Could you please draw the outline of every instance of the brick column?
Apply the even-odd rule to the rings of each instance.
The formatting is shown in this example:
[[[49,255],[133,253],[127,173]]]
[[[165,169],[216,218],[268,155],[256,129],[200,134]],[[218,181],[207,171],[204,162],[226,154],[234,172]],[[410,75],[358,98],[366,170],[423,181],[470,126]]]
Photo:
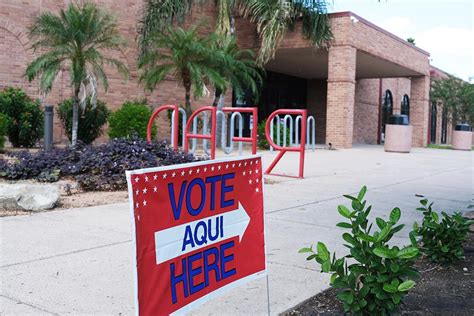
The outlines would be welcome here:
[[[332,46],[329,48],[328,65],[327,105],[326,126],[326,144],[331,143],[334,148],[348,148],[352,147],[353,137],[354,114],[355,92],[356,49],[351,46]]]
[[[413,126],[413,147],[425,147],[427,143],[429,115],[429,101],[430,79],[428,76],[420,76],[418,77],[412,77],[411,82],[411,93],[410,116],[411,123]]]

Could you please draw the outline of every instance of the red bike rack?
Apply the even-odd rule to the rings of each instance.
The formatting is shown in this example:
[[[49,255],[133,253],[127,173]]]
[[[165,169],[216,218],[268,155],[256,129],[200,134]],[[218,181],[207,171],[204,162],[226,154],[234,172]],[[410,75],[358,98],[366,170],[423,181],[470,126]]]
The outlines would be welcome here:
[[[235,136],[231,139],[235,142],[247,142],[252,144],[252,154],[255,155],[257,151],[257,139],[258,117],[258,108],[256,107],[249,108],[239,107],[225,107],[221,109],[224,113],[226,112],[230,112],[251,113],[253,117],[253,123],[252,132],[250,137],[241,137]]]
[[[276,156],[274,160],[270,165],[264,173],[270,175],[273,169],[283,156],[287,152],[300,152],[299,171],[299,177],[280,174],[272,174],[275,175],[296,178],[304,178],[304,164],[305,152],[307,120],[307,110],[285,109],[278,109],[271,114],[268,118],[265,127],[265,134],[268,142],[274,149],[279,151],[278,155]],[[288,146],[284,147],[276,145],[273,141],[270,136],[270,126],[271,122],[275,116],[280,114],[289,115],[302,115],[301,126],[301,138],[299,147],[290,147]]]
[[[189,148],[189,138],[202,139],[209,139],[211,143],[211,159],[215,159],[216,141],[216,119],[217,107],[210,106],[206,106],[200,108],[193,113],[188,119],[184,132],[184,143],[183,147],[185,152],[188,152]],[[193,134],[188,131],[195,117],[203,111],[211,111],[211,131],[209,135],[201,134]],[[177,115],[175,115],[176,120]]]
[[[178,148],[178,138],[179,106],[177,105],[163,105],[154,110],[154,111],[152,115],[149,120],[147,128],[147,140],[150,144],[152,140],[152,130],[153,122],[158,114],[161,112],[165,110],[173,110],[175,114],[174,117],[174,122],[172,122],[173,127],[174,125],[172,146],[176,151]]]

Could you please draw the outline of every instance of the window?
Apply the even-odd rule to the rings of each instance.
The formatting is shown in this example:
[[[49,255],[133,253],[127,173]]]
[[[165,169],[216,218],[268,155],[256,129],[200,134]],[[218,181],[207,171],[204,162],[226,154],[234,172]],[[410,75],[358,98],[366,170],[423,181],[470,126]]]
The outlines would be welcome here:
[[[401,105],[401,114],[403,115],[407,115],[409,118],[410,112],[410,104],[409,97],[406,93],[403,97]]]
[[[390,90],[386,90],[385,93],[382,106],[382,111],[381,116],[382,114],[381,127],[381,140],[384,141],[385,133],[385,126],[388,122],[388,118],[393,114],[393,99],[392,94]]]

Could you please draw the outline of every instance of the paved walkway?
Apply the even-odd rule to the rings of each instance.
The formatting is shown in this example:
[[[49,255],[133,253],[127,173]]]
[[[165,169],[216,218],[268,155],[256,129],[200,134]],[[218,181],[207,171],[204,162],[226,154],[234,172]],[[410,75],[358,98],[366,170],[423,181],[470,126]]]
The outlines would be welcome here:
[[[361,146],[349,150],[308,152],[306,163],[306,179],[300,180],[271,177],[276,183],[265,186],[266,225],[269,272],[271,314],[277,314],[328,287],[328,276],[320,273],[316,265],[297,252],[299,248],[319,240],[326,242],[331,250],[343,252],[341,232],[335,225],[340,220],[335,206],[347,202],[340,195],[357,192],[363,183],[369,187],[368,200],[374,207],[372,216],[386,216],[395,205],[402,209],[402,219],[410,228],[412,221],[420,218],[415,210],[419,199],[415,194],[423,195],[436,202],[436,206],[450,211],[465,210],[473,196],[473,154],[469,152],[428,149],[416,149],[410,154],[385,153],[381,146]],[[129,209],[126,203],[50,212],[26,216],[0,218],[0,314],[109,314],[130,315],[134,313]],[[201,315],[263,315],[267,313],[266,279],[261,279],[250,283],[200,307],[192,314]],[[284,158],[278,172],[297,170],[296,156]],[[394,239],[398,243],[407,243],[408,228],[400,233],[401,237]],[[274,156],[267,153],[263,157],[266,166]]]

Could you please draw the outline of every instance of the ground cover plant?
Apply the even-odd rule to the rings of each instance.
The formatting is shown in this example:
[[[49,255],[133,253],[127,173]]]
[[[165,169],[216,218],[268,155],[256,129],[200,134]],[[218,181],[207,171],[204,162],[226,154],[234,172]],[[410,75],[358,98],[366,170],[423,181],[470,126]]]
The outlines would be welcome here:
[[[62,177],[71,177],[77,180],[82,189],[86,191],[101,190],[121,190],[126,188],[125,170],[129,170],[190,162],[196,161],[193,155],[173,150],[165,141],[149,143],[140,138],[122,139],[113,139],[105,144],[97,146],[87,145],[79,143],[76,147],[56,148],[50,151],[41,151],[34,153],[23,151],[9,154],[17,161],[10,162],[0,159],[0,177],[8,179],[35,179],[41,181],[56,181]]]
[[[352,210],[343,205],[338,206],[338,213],[344,217],[345,221],[338,223],[337,227],[350,230],[341,236],[346,242],[345,246],[350,249],[350,253],[340,258],[336,258],[336,254],[331,255],[324,243],[318,242],[315,251],[312,247],[300,249],[300,253],[310,253],[306,260],[314,260],[321,265],[321,272],[331,273],[331,286],[339,291],[337,297],[343,304],[344,311],[356,314],[389,314],[397,311],[401,303],[402,299],[415,284],[414,279],[420,275],[413,265],[420,251],[414,246],[410,245],[401,248],[387,244],[391,238],[405,226],[401,224],[397,224],[401,216],[400,208],[393,208],[387,221],[377,216],[375,223],[379,230],[372,232],[373,223],[369,223],[368,216],[371,211],[371,206],[367,206],[364,197],[367,189],[363,186],[357,197],[345,195],[351,202]]]
[[[43,132],[43,113],[39,101],[31,99],[24,91],[18,88],[9,87],[0,92],[0,113],[2,113],[8,117],[7,129],[6,131],[9,140],[14,147],[33,147],[41,137]]]
[[[449,215],[445,212],[441,212],[441,216],[432,209],[433,203],[429,203],[427,199],[420,200],[421,207],[416,209],[423,213],[423,219],[420,226],[416,221],[414,224],[414,230],[410,233],[410,237],[413,243],[417,243],[417,237],[420,237],[421,247],[422,252],[432,261],[443,264],[451,264],[464,259],[464,255],[463,242],[467,239],[470,225],[474,223],[474,220],[466,220],[461,213],[456,213]]]
[[[145,139],[147,136],[147,128],[149,119],[152,114],[152,110],[147,106],[146,101],[126,101],[118,111],[112,113],[109,119],[109,124],[108,133],[110,138],[116,138],[125,137],[129,138],[135,136],[135,135]],[[156,126],[154,123],[152,130],[152,139],[157,135]]]
[[[97,99],[95,106],[92,102],[91,98],[87,98],[84,108],[79,110],[77,136],[78,140],[86,144],[90,144],[102,134],[102,128],[107,122],[110,112],[105,103]],[[58,115],[63,125],[66,134],[69,140],[72,141],[73,107],[74,99],[69,99],[62,102],[59,106],[58,111]]]

